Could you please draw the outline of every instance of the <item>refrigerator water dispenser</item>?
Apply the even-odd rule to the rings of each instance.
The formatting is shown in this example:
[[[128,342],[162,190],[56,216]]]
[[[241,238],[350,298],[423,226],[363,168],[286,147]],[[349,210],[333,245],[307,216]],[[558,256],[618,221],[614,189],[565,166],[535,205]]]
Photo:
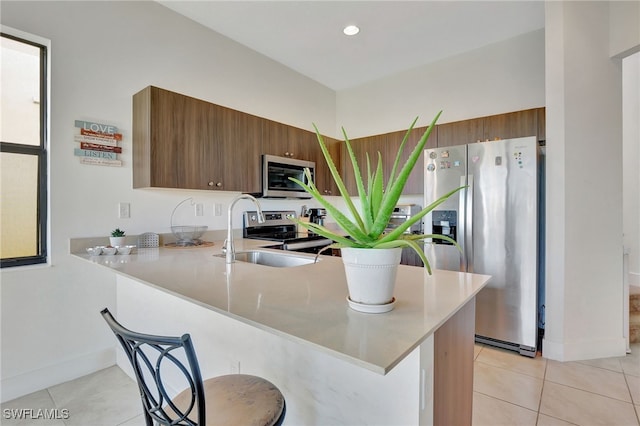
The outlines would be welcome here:
[[[434,210],[432,213],[432,230],[433,234],[443,235],[451,238],[457,242],[457,211],[453,210]],[[433,239],[433,243],[440,244],[453,245],[450,242],[439,239]]]

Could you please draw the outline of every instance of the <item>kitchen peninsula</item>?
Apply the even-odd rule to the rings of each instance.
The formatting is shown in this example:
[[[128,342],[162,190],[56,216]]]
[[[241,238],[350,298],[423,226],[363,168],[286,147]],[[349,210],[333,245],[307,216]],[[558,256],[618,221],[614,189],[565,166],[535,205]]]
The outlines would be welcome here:
[[[347,290],[341,258],[321,256],[317,263],[287,268],[265,266],[242,262],[227,265],[220,255],[221,241],[215,241],[213,247],[176,249],[162,248],[137,249],[132,255],[90,256],[84,253],[83,242],[71,240],[74,257],[114,270],[117,289],[116,317],[128,328],[151,334],[178,335],[188,332],[193,338],[203,377],[239,372],[265,377],[281,389],[287,401],[286,424],[471,424],[475,295],[489,280],[488,276],[435,270],[430,277],[423,268],[399,266],[395,310],[382,314],[367,314],[351,310],[346,302]],[[236,251],[260,248],[266,242],[240,239],[236,241]],[[124,355],[118,350],[118,365],[130,374]]]

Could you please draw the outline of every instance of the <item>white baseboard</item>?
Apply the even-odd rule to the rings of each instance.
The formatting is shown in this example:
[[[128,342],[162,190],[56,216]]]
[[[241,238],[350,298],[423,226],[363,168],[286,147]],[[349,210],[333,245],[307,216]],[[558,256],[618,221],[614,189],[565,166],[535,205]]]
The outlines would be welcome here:
[[[571,361],[594,359],[603,358],[625,356],[627,344],[625,338],[616,338],[614,339],[606,339],[571,342],[555,342],[547,339],[543,339],[542,346],[543,350],[542,357],[564,362]]]
[[[116,362],[115,347],[88,354],[57,364],[49,366],[12,377],[2,379],[0,382],[0,399],[2,403],[59,384],[75,379],[111,366],[115,365]]]

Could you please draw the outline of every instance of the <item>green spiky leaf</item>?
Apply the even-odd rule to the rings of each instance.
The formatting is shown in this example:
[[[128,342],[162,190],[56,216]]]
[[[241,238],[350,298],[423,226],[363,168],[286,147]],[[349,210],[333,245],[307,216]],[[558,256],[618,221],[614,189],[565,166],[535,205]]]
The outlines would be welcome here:
[[[407,221],[388,234],[384,234],[394,209],[398,202],[409,176],[419,159],[442,111],[440,111],[434,118],[399,171],[403,149],[418,119],[414,120],[405,135],[397,153],[391,173],[385,185],[382,166],[383,162],[382,156],[378,152],[378,161],[374,171],[368,155],[366,157],[366,185],[361,172],[363,168],[359,165],[346,132],[343,127],[344,141],[354,174],[361,210],[357,210],[317,127],[314,125],[319,145],[333,178],[353,220],[330,203],[317,189],[313,183],[309,169],[305,170],[309,184],[294,178],[288,178],[300,186],[324,207],[345,235],[340,234],[314,223],[292,219],[299,225],[317,234],[335,241],[335,247],[380,248],[409,247],[416,251],[423,262],[427,271],[431,274],[431,267],[418,241],[429,238],[441,239],[453,244],[460,250],[459,245],[451,238],[441,235],[411,235],[403,233],[410,227],[435,208],[464,187],[456,188],[433,202]]]

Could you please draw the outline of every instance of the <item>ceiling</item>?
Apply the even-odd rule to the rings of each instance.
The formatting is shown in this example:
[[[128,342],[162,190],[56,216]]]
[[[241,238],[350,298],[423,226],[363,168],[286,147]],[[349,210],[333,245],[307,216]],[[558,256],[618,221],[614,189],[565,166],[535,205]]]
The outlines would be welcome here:
[[[544,1],[307,1],[157,1],[161,4],[302,74],[336,91],[346,89],[393,74],[433,62],[544,27]],[[349,37],[342,33],[343,26],[356,23],[361,29],[359,34]]]

